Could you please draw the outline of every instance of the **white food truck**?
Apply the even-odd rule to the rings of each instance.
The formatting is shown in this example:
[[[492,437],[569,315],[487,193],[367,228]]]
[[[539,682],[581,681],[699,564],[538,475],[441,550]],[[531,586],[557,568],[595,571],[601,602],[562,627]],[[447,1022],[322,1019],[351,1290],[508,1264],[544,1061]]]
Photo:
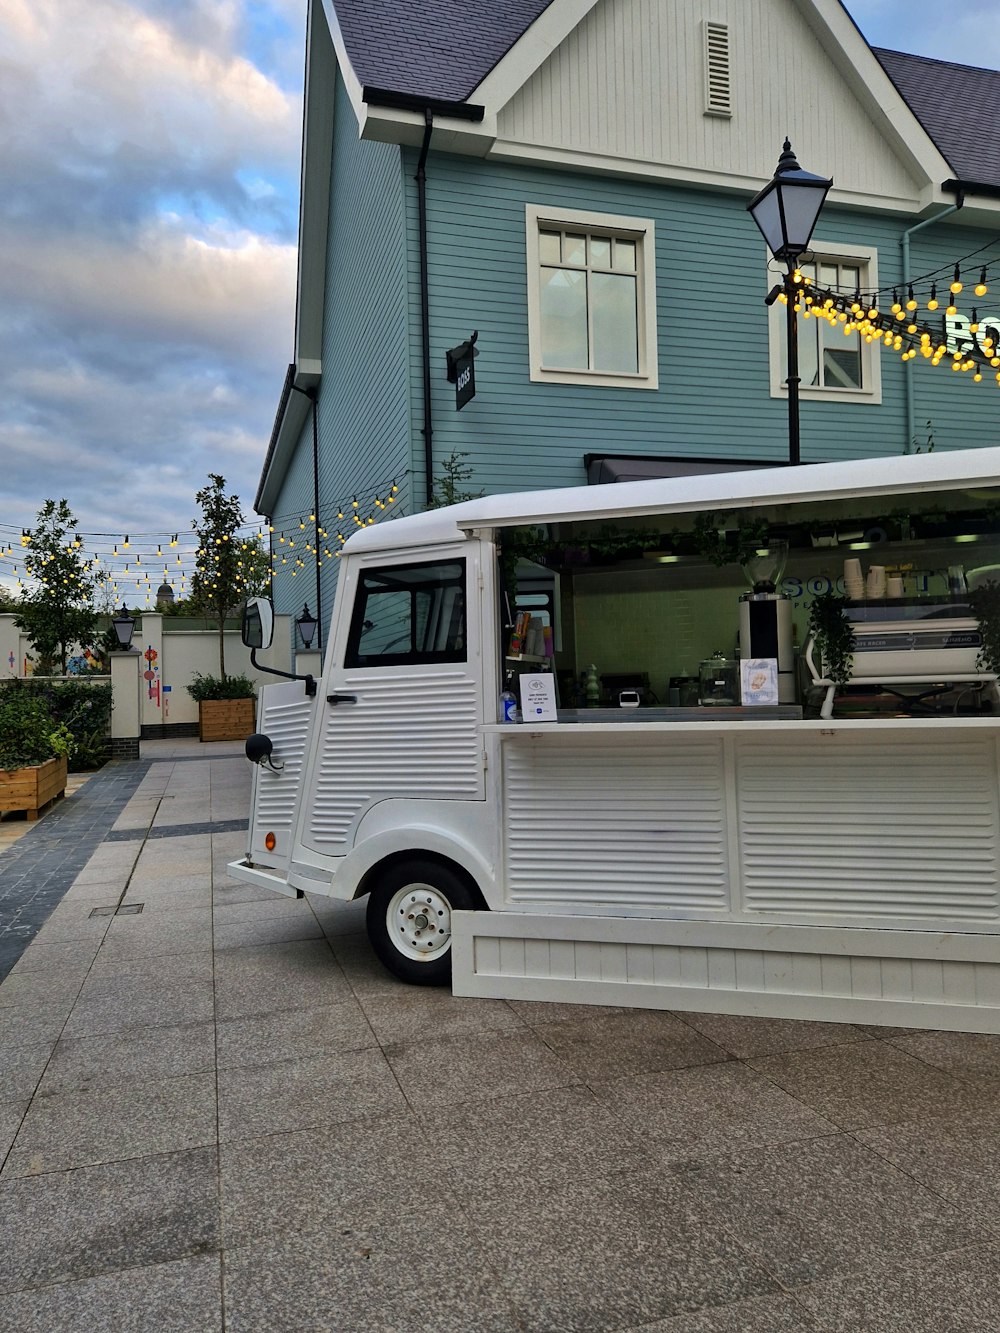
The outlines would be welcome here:
[[[321,679],[287,679],[263,688],[248,755],[256,764],[247,854],[229,867],[233,878],[291,895],[368,896],[367,932],[382,963],[408,981],[452,984],[456,993],[1000,1032],[1000,712],[992,647],[1000,636],[1000,451],[991,448],[492,496],[367,527],[345,544]],[[271,605],[257,598],[246,609],[244,639],[254,649],[270,644]],[[822,604],[848,638],[838,645],[814,614]]]

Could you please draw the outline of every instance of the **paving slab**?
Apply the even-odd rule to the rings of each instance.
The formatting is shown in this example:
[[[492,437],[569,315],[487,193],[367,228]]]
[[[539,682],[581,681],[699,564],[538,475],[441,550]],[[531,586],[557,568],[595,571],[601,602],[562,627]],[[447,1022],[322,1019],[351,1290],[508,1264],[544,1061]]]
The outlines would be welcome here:
[[[40,1089],[23,1120],[0,1175],[0,1184],[13,1177],[33,1175],[216,1144],[216,1080],[213,1073],[130,1080],[126,1082],[89,1084],[85,1089],[52,1094]]]
[[[452,997],[447,991],[405,986],[378,964],[364,934],[365,905],[310,895],[299,902],[226,879],[226,861],[243,853],[250,778],[239,743],[143,742],[143,760],[92,780],[89,807],[74,795],[0,852],[0,1018],[0,1329],[317,1330],[451,1333],[883,1333],[999,1328],[1000,1038],[881,1027]]]
[[[847,1135],[781,1144],[692,1162],[675,1171],[675,1180],[685,1186],[691,1213],[707,1223],[723,1224],[744,1250],[776,1277],[786,1290],[823,1279],[864,1271],[874,1262],[902,1264],[954,1250],[981,1239],[969,1215]]]
[[[56,1330],[113,1330],[117,1333],[146,1333],[153,1328],[162,1333],[222,1333],[223,1325],[220,1297],[221,1267],[219,1255],[207,1255],[133,1269],[0,1298],[0,1333],[52,1333]]]
[[[214,1147],[51,1173],[25,1179],[0,1180],[0,1247],[5,1257],[0,1269],[0,1293],[9,1293],[219,1250],[217,1155]]]

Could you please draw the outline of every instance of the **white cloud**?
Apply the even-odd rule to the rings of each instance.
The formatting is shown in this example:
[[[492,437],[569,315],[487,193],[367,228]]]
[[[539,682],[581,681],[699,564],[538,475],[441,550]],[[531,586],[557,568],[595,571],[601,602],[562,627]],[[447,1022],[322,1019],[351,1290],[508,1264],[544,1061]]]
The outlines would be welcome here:
[[[29,525],[43,499],[65,495],[87,531],[162,530],[189,526],[196,492],[211,471],[221,472],[250,509],[293,339],[296,210],[301,97],[298,82],[290,93],[249,57],[289,38],[279,11],[269,15],[267,0],[3,0],[0,12],[0,430],[7,522]]]

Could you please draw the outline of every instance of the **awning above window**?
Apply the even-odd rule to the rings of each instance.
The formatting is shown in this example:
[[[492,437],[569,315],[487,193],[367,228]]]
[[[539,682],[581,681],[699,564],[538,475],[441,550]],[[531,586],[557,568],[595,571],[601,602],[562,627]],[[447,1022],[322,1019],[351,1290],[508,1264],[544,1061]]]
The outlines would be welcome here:
[[[781,466],[782,460],[708,459],[627,455],[604,455],[589,453],[584,456],[588,483],[592,485],[749,470]]]

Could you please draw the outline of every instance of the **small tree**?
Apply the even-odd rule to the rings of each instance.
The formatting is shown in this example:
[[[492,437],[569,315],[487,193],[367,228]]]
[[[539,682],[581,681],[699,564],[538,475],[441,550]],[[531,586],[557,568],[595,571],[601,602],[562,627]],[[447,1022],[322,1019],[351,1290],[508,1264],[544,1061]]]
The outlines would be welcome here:
[[[81,543],[76,535],[77,522],[65,499],[46,501],[38,512],[35,528],[30,532],[24,559],[25,571],[34,582],[23,594],[16,608],[15,623],[26,634],[38,656],[38,666],[43,673],[58,664],[62,674],[66,673],[67,660],[71,646],[90,647],[96,630],[97,615],[92,604],[96,580],[81,552]]]
[[[441,461],[441,474],[434,486],[428,509],[434,509],[447,506],[471,499],[481,498],[483,494],[482,490],[474,492],[466,489],[466,484],[473,475],[473,467],[464,461],[469,457],[467,452],[453,450],[449,456]]]
[[[192,578],[191,604],[217,624],[219,638],[220,680],[226,681],[224,636],[226,619],[234,613],[246,594],[239,531],[244,521],[238,497],[225,495],[225,479],[219,474],[209,474],[209,484],[198,491],[195,498],[202,511],[200,519],[193,520],[192,525],[198,537],[197,565]]]

